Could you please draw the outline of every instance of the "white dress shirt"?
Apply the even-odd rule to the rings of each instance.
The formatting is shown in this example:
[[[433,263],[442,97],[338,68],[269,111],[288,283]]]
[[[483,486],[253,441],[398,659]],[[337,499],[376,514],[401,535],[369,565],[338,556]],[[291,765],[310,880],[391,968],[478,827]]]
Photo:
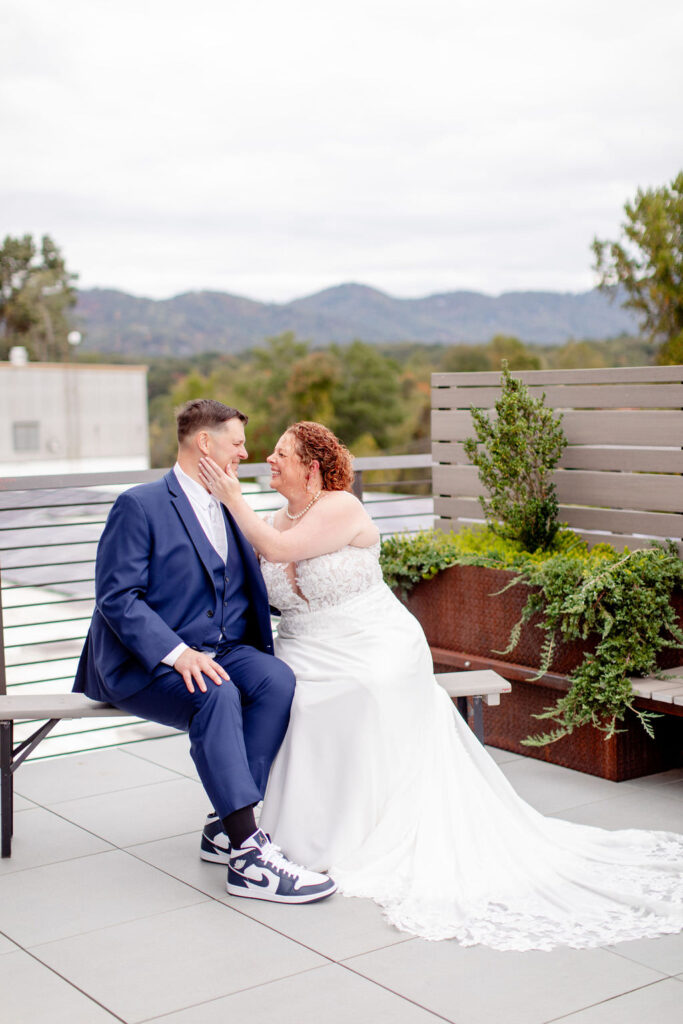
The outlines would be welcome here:
[[[177,462],[174,467],[174,472],[179,484],[187,497],[202,529],[211,544],[221,558],[223,562],[227,562],[228,541],[221,505],[215,497],[205,490],[203,486],[193,479],[182,470]],[[187,647],[186,643],[180,643],[162,659],[162,663],[172,667],[179,656]]]

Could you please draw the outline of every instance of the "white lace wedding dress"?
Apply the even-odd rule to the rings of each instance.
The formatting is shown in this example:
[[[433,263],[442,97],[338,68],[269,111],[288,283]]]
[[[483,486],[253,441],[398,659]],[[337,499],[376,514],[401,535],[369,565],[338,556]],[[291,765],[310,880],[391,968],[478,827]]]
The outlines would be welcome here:
[[[632,830],[612,832],[544,817],[520,799],[434,679],[429,649],[420,625],[382,582],[377,546],[363,549],[350,547],[296,564],[297,594],[283,564],[261,561],[271,603],[282,611],[275,652],[295,669],[297,685],[288,732],[271,771],[260,823],[293,860],[331,873],[344,895],[374,898],[396,928],[432,940],[454,938],[464,945],[479,943],[501,950],[550,949],[561,943],[580,948],[672,933],[683,929],[683,835]]]

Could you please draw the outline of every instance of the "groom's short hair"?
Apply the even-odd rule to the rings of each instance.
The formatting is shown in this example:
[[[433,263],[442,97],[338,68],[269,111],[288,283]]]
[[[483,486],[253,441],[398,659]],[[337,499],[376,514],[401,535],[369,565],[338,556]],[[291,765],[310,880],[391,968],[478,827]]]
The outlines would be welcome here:
[[[180,443],[200,430],[215,429],[230,419],[237,418],[245,425],[248,421],[248,417],[235,408],[227,406],[218,401],[210,399],[195,399],[187,402],[176,410],[177,431],[178,441]]]

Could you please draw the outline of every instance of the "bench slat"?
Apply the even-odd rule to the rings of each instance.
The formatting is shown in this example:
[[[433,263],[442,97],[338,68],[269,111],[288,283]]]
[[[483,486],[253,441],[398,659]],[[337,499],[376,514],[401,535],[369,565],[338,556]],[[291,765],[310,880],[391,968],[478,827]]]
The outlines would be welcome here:
[[[436,680],[452,698],[467,696],[482,696],[486,703],[495,704],[500,703],[500,694],[511,693],[511,683],[493,670],[487,669],[457,672],[440,673],[435,676]]]
[[[630,679],[633,693],[637,696],[663,703],[683,704],[683,665],[662,672],[662,677],[634,677]]]
[[[131,717],[130,713],[103,703],[93,701],[83,694],[77,693],[51,695],[0,695],[0,720],[59,719],[72,719],[86,717]]]

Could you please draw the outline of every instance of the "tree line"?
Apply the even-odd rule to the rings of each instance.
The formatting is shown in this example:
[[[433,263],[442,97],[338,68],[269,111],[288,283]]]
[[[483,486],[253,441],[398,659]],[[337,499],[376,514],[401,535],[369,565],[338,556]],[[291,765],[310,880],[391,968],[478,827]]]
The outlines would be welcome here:
[[[511,370],[590,367],[646,364],[652,356],[645,340],[623,337],[602,341],[571,341],[561,346],[531,346],[512,336],[497,335],[488,344],[447,346],[408,344],[376,346],[358,340],[349,345],[315,349],[289,332],[266,340],[265,344],[241,355],[205,354],[188,360],[162,356],[148,362],[150,441],[152,466],[168,466],[175,455],[174,408],[196,397],[212,397],[246,412],[250,419],[248,431],[250,459],[263,462],[288,424],[303,419],[320,420],[334,430],[357,456],[430,450],[431,373],[441,371],[501,370],[505,361]]]

